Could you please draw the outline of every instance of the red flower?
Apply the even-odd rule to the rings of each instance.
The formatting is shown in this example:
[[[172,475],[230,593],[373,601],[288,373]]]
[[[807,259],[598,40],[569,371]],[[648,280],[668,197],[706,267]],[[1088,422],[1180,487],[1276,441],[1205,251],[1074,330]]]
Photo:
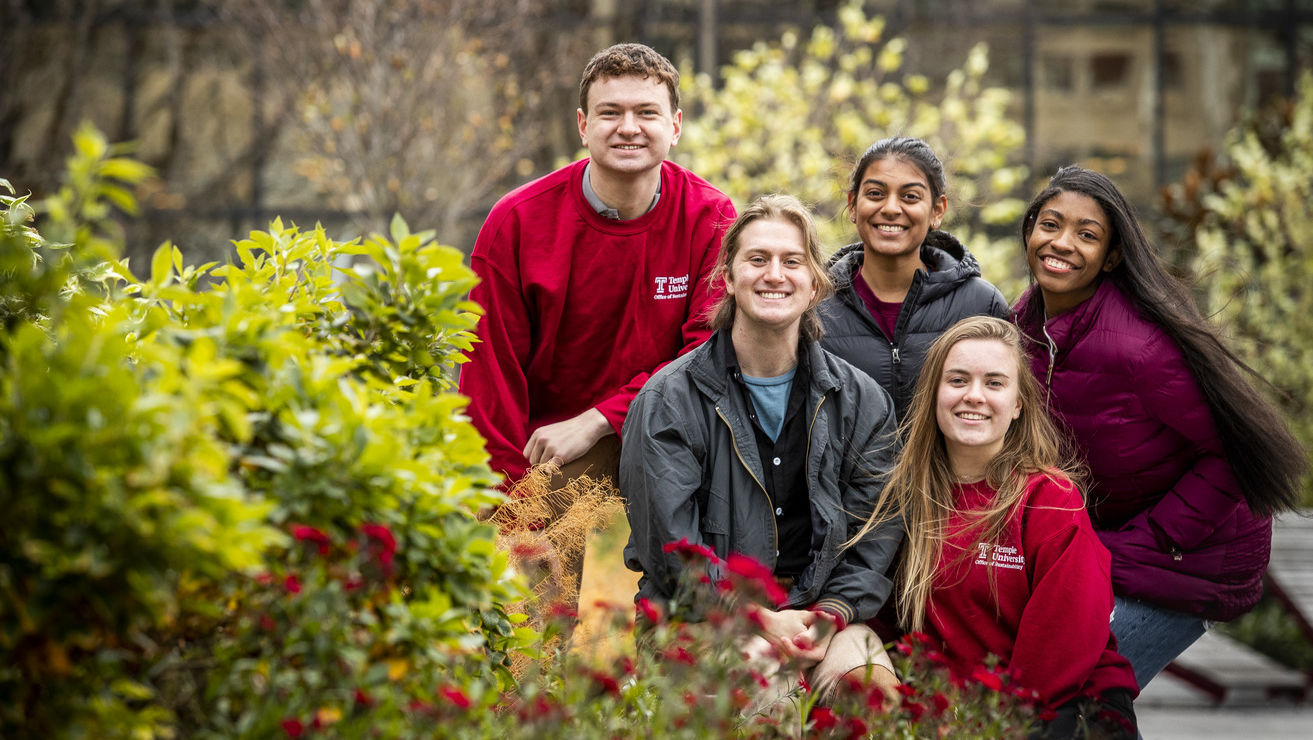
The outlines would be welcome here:
[[[926,708],[921,704],[917,702],[905,702],[904,707],[913,722],[919,722],[923,716]]]
[[[687,708],[695,708],[698,703],[698,698],[696,694],[690,691],[685,691],[682,697],[683,702]]]
[[[528,560],[544,556],[550,553],[545,540],[541,538],[534,538],[532,539],[521,539],[514,541],[510,548],[510,554],[515,558],[519,560]]]
[[[461,709],[470,709],[471,702],[467,695],[460,689],[452,686],[446,686],[439,689],[439,694],[452,704]]]
[[[431,704],[422,701],[418,699],[411,699],[407,705],[408,710],[417,713],[427,713],[432,711],[433,707]]]
[[[848,733],[847,740],[857,740],[866,736],[869,729],[865,722],[859,718],[854,716],[849,716],[846,721]]]
[[[937,692],[933,695],[932,700],[935,714],[938,715],[942,714],[949,709],[950,703],[949,699],[942,693]]]
[[[867,709],[879,711],[883,711],[886,703],[886,697],[883,691],[877,686],[872,685],[866,691],[866,697],[865,704]],[[854,688],[860,688],[860,682],[854,680],[852,683],[856,685]]]
[[[272,616],[267,613],[261,613],[259,622],[261,629],[267,632],[273,632],[276,628],[276,623]]]
[[[354,699],[354,703],[358,706],[366,708],[372,706],[373,702],[371,697],[361,689],[357,688],[355,691]]]
[[[917,631],[905,633],[894,646],[900,652],[907,655],[913,655],[921,646],[928,646],[932,644],[931,638],[926,633]]]
[[[530,702],[521,706],[517,713],[522,722],[534,720],[542,720],[552,718],[557,714],[556,708],[545,697],[538,696],[533,698]]]
[[[696,666],[696,660],[688,650],[682,646],[675,646],[667,649],[663,652],[663,657],[667,660],[692,666]]]
[[[666,554],[675,553],[686,560],[705,560],[712,563],[718,563],[719,559],[711,548],[705,545],[690,543],[687,538],[682,538],[678,541],[665,544],[663,550]]]
[[[1012,687],[1011,693],[1015,696],[1021,699],[1033,702],[1038,702],[1040,698],[1038,691],[1022,686],[1018,685]]]
[[[802,693],[811,693],[812,688],[805,676],[799,677],[799,688]]]
[[[750,704],[751,700],[746,691],[740,687],[735,687],[731,693],[731,700],[732,704],[735,708],[740,710],[744,709]]]
[[[918,694],[916,688],[909,684],[905,683],[900,683],[895,688],[896,691],[903,696],[908,697],[914,697]]]
[[[293,573],[286,576],[284,582],[284,586],[287,592],[294,595],[299,594],[302,590],[302,586],[296,574]]]
[[[382,570],[385,577],[391,576],[393,563],[397,547],[395,538],[390,530],[386,526],[373,523],[366,523],[361,525],[360,529],[371,541],[370,551],[379,561]]]
[[[822,732],[834,728],[838,723],[838,719],[834,713],[828,707],[820,706],[816,706],[811,710],[810,717],[813,728],[816,732]]]
[[[571,622],[577,620],[578,614],[576,610],[568,604],[563,602],[557,602],[552,604],[548,617],[553,620],[561,620]]]
[[[757,587],[776,607],[784,605],[787,601],[787,592],[780,586],[767,566],[753,558],[737,553],[731,553],[726,562],[726,570],[731,577],[743,581],[744,585]]]
[[[655,624],[661,622],[661,614],[659,608],[645,596],[636,601],[636,611],[642,618],[651,623]]]
[[[611,695],[616,697],[620,697],[620,688],[616,679],[609,675],[599,671],[594,671],[591,675],[595,687],[602,693]]]
[[[276,580],[273,574],[268,572],[261,572],[254,577],[257,584],[267,586],[273,584]]]
[[[930,649],[925,652],[924,657],[931,663],[935,665],[944,666],[949,665],[948,660],[944,654],[936,650]]]
[[[1038,719],[1044,722],[1049,722],[1057,717],[1057,712],[1051,708],[1043,708],[1038,714]]]
[[[327,534],[321,530],[307,525],[293,525],[290,529],[295,540],[308,542],[316,545],[320,556],[327,556],[331,549],[331,540]]]
[[[302,722],[296,718],[286,718],[280,723],[283,730],[289,738],[299,738],[304,734],[305,728]]]
[[[978,666],[973,670],[972,679],[981,684],[994,691],[1001,691],[1003,688],[1001,677],[996,673],[983,666]]]

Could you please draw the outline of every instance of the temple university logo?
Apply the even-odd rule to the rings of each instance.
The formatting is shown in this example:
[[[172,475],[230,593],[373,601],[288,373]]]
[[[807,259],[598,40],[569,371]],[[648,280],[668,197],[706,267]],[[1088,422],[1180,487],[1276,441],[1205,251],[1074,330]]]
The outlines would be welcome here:
[[[978,554],[974,564],[1015,570],[1022,570],[1025,566],[1025,559],[1023,554],[1019,553],[1016,547],[998,544],[994,544],[983,542],[977,542]]]
[[[682,299],[687,297],[689,284],[689,274],[681,276],[666,276],[654,278],[655,287],[654,300]]]

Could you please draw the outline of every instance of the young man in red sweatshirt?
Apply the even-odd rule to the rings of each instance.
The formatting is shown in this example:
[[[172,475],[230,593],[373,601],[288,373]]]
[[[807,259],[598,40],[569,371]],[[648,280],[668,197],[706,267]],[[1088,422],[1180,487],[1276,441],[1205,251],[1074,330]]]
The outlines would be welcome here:
[[[476,241],[470,262],[482,281],[470,294],[486,311],[476,331],[479,340],[461,371],[459,390],[471,399],[468,413],[487,442],[492,468],[513,483],[532,465],[554,461],[566,478],[584,472],[615,477],[619,451],[618,434],[632,398],[654,370],[705,340],[710,334],[704,315],[717,296],[706,277],[714,265],[724,227],[736,217],[731,199],[691,172],[665,159],[681,133],[677,69],[660,54],[641,44],[619,44],[597,53],[583,71],[577,115],[578,132],[590,156],[516,189],[495,204]]]

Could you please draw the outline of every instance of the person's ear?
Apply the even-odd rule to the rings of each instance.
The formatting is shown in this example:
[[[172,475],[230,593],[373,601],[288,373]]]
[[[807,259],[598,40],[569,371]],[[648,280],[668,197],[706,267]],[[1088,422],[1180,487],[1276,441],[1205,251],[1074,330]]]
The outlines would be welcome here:
[[[935,201],[932,207],[931,222],[932,228],[938,228],[947,211],[947,196],[941,195]]]
[[[1109,248],[1102,267],[1102,272],[1109,272],[1116,268],[1121,263],[1122,257],[1122,253],[1120,245],[1114,245]]]

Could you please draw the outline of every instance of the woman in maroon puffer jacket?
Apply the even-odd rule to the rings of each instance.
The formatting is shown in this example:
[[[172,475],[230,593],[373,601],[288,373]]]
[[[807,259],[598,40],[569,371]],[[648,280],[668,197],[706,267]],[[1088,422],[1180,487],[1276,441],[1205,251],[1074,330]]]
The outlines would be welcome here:
[[[1095,529],[1110,552],[1116,604],[1111,625],[1121,652],[1131,663],[1141,688],[1206,630],[1208,620],[1229,621],[1252,608],[1260,596],[1270,548],[1272,515],[1298,504],[1300,479],[1308,458],[1276,410],[1244,377],[1248,368],[1223,345],[1182,284],[1168,274],[1145,237],[1124,197],[1107,176],[1070,166],[1059,171],[1028,208],[1021,228],[1033,283],[1014,307],[1015,319],[1028,341],[1033,372],[1047,390],[1050,413],[1084,455],[1089,469],[1088,506]]]

